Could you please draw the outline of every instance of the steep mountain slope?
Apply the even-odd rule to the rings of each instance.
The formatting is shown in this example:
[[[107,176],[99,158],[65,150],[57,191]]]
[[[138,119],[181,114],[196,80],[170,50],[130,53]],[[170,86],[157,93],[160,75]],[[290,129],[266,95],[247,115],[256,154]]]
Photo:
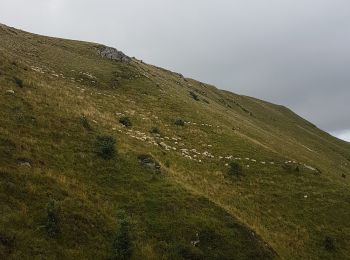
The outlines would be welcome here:
[[[249,97],[237,95],[148,64],[97,44],[39,36],[0,25],[0,210],[0,257],[18,259],[33,256],[41,258],[105,258],[113,255],[113,240],[121,220],[125,217],[129,224],[133,258],[163,259],[224,259],[281,258],[290,259],[347,258],[350,254],[350,188],[350,144],[337,139],[324,132],[286,108]],[[110,160],[102,159],[95,150],[99,135],[115,137],[117,154]],[[52,212],[53,201],[59,233],[52,237],[47,228]],[[233,160],[243,167],[243,175],[237,177],[229,174],[229,165]],[[140,163],[140,154],[150,156],[161,165],[159,170],[156,163]],[[126,127],[118,121],[125,116],[131,121],[132,127]]]

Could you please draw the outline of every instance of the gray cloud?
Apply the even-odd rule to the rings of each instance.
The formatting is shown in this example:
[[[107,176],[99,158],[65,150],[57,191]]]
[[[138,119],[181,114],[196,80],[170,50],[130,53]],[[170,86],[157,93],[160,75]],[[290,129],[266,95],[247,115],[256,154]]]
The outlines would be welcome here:
[[[148,62],[180,72],[187,76],[195,78],[238,93],[253,96],[273,102],[286,105],[323,129],[332,132],[340,132],[350,129],[350,106],[346,104],[350,97],[350,19],[350,2],[346,0],[221,0],[216,1],[202,0],[130,0],[126,1],[40,0],[25,1],[15,0],[0,0],[0,22],[34,32],[54,36],[100,42],[117,47],[131,56],[141,58]]]

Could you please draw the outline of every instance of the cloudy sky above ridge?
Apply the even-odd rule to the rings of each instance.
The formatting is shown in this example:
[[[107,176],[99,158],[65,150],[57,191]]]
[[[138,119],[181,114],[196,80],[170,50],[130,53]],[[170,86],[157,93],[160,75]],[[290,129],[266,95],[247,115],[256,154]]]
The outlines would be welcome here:
[[[142,59],[147,62],[179,72],[185,75],[237,93],[252,96],[287,106],[319,127],[344,139],[350,140],[350,87],[350,1],[346,0],[166,0],[28,0],[0,0],[0,23],[37,33],[53,36],[98,42],[113,46],[132,56]]]

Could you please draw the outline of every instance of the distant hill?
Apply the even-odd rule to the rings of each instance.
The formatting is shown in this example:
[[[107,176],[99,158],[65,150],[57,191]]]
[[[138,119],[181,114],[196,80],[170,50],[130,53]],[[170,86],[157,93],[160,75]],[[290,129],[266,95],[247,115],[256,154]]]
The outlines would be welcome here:
[[[274,259],[350,259],[350,144],[333,137],[297,115],[287,108],[250,97],[234,94],[132,58],[115,49],[98,44],[40,36],[0,24],[0,259],[7,259]]]

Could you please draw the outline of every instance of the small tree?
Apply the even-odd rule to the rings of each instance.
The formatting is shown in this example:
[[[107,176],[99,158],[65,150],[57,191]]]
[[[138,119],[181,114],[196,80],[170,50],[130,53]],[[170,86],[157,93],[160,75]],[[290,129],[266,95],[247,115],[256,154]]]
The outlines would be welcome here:
[[[130,234],[129,236],[130,229],[129,222],[126,216],[124,211],[120,211],[118,215],[119,221],[118,226],[114,240],[113,245],[113,259],[130,259],[132,252]]]
[[[243,174],[242,167],[239,163],[232,161],[231,163],[230,161],[229,168],[229,174],[233,176],[239,176]]]
[[[132,125],[131,120],[127,117],[123,117],[119,119],[119,122],[126,127],[132,127]]]
[[[110,136],[98,136],[95,143],[96,149],[96,153],[104,159],[107,160],[112,159],[115,155],[116,151],[115,150],[115,146],[116,142],[114,138]]]

